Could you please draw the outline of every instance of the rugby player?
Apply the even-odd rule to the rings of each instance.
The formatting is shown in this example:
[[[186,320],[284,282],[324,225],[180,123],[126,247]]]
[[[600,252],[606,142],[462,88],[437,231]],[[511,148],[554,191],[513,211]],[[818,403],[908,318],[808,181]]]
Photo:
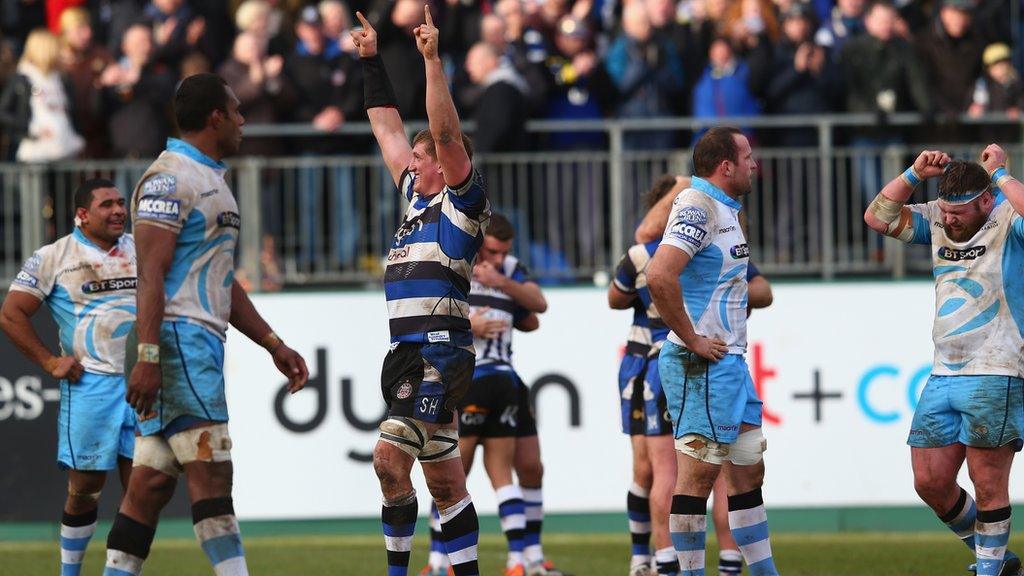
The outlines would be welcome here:
[[[397,106],[395,95],[377,48],[377,33],[361,13],[356,14],[363,28],[351,32],[364,69],[364,105],[386,166],[409,206],[388,254],[384,283],[392,342],[382,368],[382,392],[388,407],[388,417],[381,425],[381,435],[374,451],[374,469],[380,481],[383,498],[382,517],[389,576],[406,575],[417,513],[417,498],[409,473],[419,459],[430,492],[439,509],[442,537],[455,575],[478,575],[477,548],[479,528],[476,511],[465,485],[465,474],[459,452],[455,412],[471,384],[475,358],[468,303],[473,261],[482,243],[490,209],[482,178],[472,167],[470,142],[463,136],[438,53],[438,31],[425,4],[424,21],[414,32],[417,48],[423,56],[426,72],[426,106],[429,128],[416,134],[410,146]]]
[[[729,524],[752,574],[776,575],[761,491],[765,442],[761,429],[761,406],[743,356],[746,348],[747,266],[749,250],[738,220],[741,196],[749,193],[756,164],[747,138],[737,128],[715,127],[703,135],[693,148],[694,172],[691,185],[674,199],[664,237],[646,271],[652,298],[665,323],[672,330],[659,355],[659,369],[674,429],[678,476],[671,507],[670,531],[682,572],[700,576],[704,575],[707,501],[720,470],[724,472],[728,488]]]
[[[484,466],[497,497],[500,522],[508,543],[506,576],[552,573],[544,569],[542,556],[528,564],[524,556],[524,534],[526,527],[525,505],[520,487],[513,482],[513,469],[517,440],[537,433],[529,398],[529,391],[511,365],[513,329],[532,331],[539,327],[538,313],[546,311],[547,303],[539,287],[516,257],[510,255],[515,229],[503,215],[493,213],[474,267],[469,299],[476,360],[472,383],[459,408],[459,446],[467,476],[472,467],[477,446],[482,446]],[[440,552],[443,544],[432,513],[432,551],[430,564],[424,572],[428,574],[444,574],[447,567],[446,558]]]
[[[634,320],[619,371],[619,390],[623,433],[630,435],[633,458],[633,483],[627,494],[627,510],[632,542],[630,576],[646,576],[652,573],[649,541],[653,532],[657,574],[676,574],[680,567],[669,536],[668,521],[676,471],[671,422],[668,416],[657,365],[657,358],[668,331],[651,300],[647,285],[646,268],[659,244],[668,213],[663,211],[660,225],[638,231],[638,235],[650,234],[654,240],[632,246],[621,259],[608,290],[608,302],[611,309],[634,309]],[[664,205],[689,184],[689,179],[665,175],[658,180],[643,200],[648,212],[654,212]]]
[[[148,169],[137,185],[131,203],[138,257],[137,345],[128,344],[129,363],[135,361],[129,373],[127,399],[139,416],[134,468],[128,490],[108,536],[105,576],[139,575],[149,553],[160,511],[170,498],[179,472],[186,474],[196,537],[218,576],[240,576],[248,573],[231,495],[233,477],[223,374],[224,342],[229,323],[246,336],[266,348],[293,393],[304,386],[309,375],[303,359],[269,328],[234,277],[234,256],[240,225],[237,204],[224,178],[227,167],[221,159],[238,152],[244,120],[238,110],[239,101],[220,76],[199,73],[182,81],[174,96],[174,113],[182,138],[168,140],[166,149]]]
[[[936,296],[933,328],[934,360],[931,376],[921,394],[908,437],[916,492],[975,554],[977,575],[1021,574],[1020,558],[1006,550],[1010,529],[1009,476],[1014,455],[1022,448],[1024,423],[1024,336],[1024,273],[1024,186],[1006,171],[1006,153],[995,143],[983,151],[980,162],[954,161],[942,151],[923,151],[903,174],[889,182],[870,204],[863,217],[869,228],[907,243],[931,245]],[[938,199],[921,204],[905,204],[922,180],[938,177]],[[957,475],[965,460],[974,486],[974,497],[957,483]]]
[[[14,280],[0,310],[0,326],[20,351],[59,381],[61,396],[58,423],[58,466],[68,471],[68,490],[60,530],[62,576],[78,576],[89,541],[96,530],[97,504],[108,470],[118,470],[122,486],[127,488],[132,462],[136,419],[124,396],[124,343],[135,318],[136,259],[133,239],[125,230],[127,216],[124,197],[108,179],[93,179],[82,183],[74,193],[75,225],[73,233],[37,250],[26,262]],[[30,320],[45,302],[59,328],[60,352],[55,355],[39,338]]]

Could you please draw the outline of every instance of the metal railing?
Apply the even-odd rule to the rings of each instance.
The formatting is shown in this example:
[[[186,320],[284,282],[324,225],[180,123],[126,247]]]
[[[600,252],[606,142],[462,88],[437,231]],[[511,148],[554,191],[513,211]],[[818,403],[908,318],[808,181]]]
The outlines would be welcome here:
[[[534,133],[594,132],[604,134],[608,147],[594,151],[558,151],[479,155],[474,163],[486,177],[493,208],[509,216],[518,231],[514,250],[541,281],[576,282],[610,270],[632,240],[632,230],[643,214],[639,198],[662,173],[688,174],[691,150],[628,151],[624,145],[627,133],[670,129],[690,132],[722,121],[676,118],[609,121],[532,121],[527,126]],[[835,146],[837,128],[868,126],[877,119],[872,115],[732,118],[728,123],[762,131],[814,127],[818,145],[800,148],[754,148],[761,165],[751,195],[746,198],[747,230],[754,259],[767,274],[830,277],[845,274],[890,274],[898,276],[931,270],[928,250],[882,239],[864,226],[860,215],[879,188],[911,162],[922,144]],[[238,199],[243,220],[238,263],[254,289],[315,284],[376,285],[382,273],[382,261],[406,206],[378,155],[232,159],[228,180]],[[88,161],[36,165],[0,164],[0,276],[7,282],[32,250],[69,232],[73,216],[72,191],[83,178],[108,176],[128,195],[149,161]],[[246,126],[246,137],[323,135],[307,125]],[[941,147],[959,158],[976,158],[982,144],[958,144]],[[891,127],[915,126],[922,118],[910,113],[887,117]],[[967,126],[1007,122],[1004,118],[963,119]],[[1024,146],[1006,145],[1016,166],[1020,167]],[[346,126],[340,134],[368,134],[368,124]],[[934,189],[923,187],[916,192],[916,202],[934,196]]]

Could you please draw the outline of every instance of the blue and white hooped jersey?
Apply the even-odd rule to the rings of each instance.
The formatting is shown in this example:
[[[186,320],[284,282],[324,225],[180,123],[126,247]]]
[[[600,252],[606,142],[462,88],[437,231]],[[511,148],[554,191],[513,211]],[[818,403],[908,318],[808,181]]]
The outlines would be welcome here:
[[[512,352],[512,340],[515,322],[529,315],[528,311],[519,305],[507,294],[499,289],[486,286],[473,279],[469,296],[469,302],[471,314],[480,308],[488,307],[491,309],[484,315],[488,319],[505,321],[507,328],[494,338],[487,339],[474,336],[473,342],[476,353],[476,366],[496,363],[511,364]],[[517,282],[531,282],[532,278],[526,268],[513,256],[507,255],[499,272]]]
[[[136,254],[132,235],[124,234],[110,251],[104,251],[90,240],[76,227],[73,233],[39,249],[27,260],[11,285],[10,290],[29,293],[47,304],[59,328],[59,337],[62,353],[76,357],[88,373],[119,375],[124,373],[125,339],[136,319]]]
[[[662,319],[651,297],[646,275],[646,268],[660,244],[660,240],[632,246],[622,258],[616,270],[614,281],[616,288],[627,294],[636,294],[637,298],[642,305],[647,322],[647,332],[650,345],[658,344],[667,338],[670,331]]]
[[[988,220],[972,238],[963,242],[954,242],[944,233],[942,213],[937,201],[908,206],[912,214],[914,233],[911,243],[931,244],[936,297],[933,329],[934,353],[933,374],[942,376],[965,375],[1000,375],[1024,377],[1024,240],[1024,221],[1000,193]]]
[[[690,256],[691,260],[680,277],[685,309],[697,334],[710,338],[719,338],[727,343],[729,354],[744,354],[746,350],[746,327],[748,292],[746,275],[749,256],[749,248],[740,226],[738,215],[743,205],[703,178],[693,177],[691,187],[683,190],[675,198],[662,243],[682,250]],[[682,340],[673,331],[667,339],[683,347]]]
[[[464,184],[456,188],[446,186],[441,192],[425,198],[414,191],[415,176],[407,170],[399,180],[401,193],[410,202],[403,221],[396,232],[388,254],[384,280],[384,289],[388,307],[391,342],[445,343],[470,350],[473,340],[469,318],[469,296],[473,262],[482,243],[490,210],[482,176],[474,169]]]
[[[165,278],[165,321],[186,321],[205,327],[225,340],[231,309],[231,288],[234,277],[234,256],[240,228],[240,218],[236,201],[224,178],[227,168],[222,162],[215,161],[186,142],[172,138],[168,140],[167,148],[147,170],[136,187],[131,204],[134,226],[153,225],[170,230],[178,234],[171,266]]]

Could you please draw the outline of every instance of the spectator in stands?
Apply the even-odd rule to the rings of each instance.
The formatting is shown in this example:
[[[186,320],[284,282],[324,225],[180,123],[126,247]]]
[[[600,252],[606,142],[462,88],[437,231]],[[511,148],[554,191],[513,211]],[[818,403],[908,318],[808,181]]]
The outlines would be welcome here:
[[[216,71],[226,81],[240,101],[239,110],[249,124],[271,124],[280,122],[288,108],[294,102],[295,94],[284,72],[284,60],[280,55],[266,56],[260,39],[253,33],[245,32],[237,36],[231,57]],[[283,152],[280,140],[276,138],[258,137],[244,139],[239,154],[273,157]]]
[[[980,116],[985,113],[1005,113],[1010,119],[1018,119],[1024,106],[1024,88],[1019,72],[1013,67],[1011,50],[1008,45],[1001,43],[988,45],[983,54],[984,74],[978,79],[969,111],[971,116]]]
[[[831,108],[838,80],[833,67],[828,65],[829,60],[826,49],[814,43],[814,17],[811,6],[795,2],[782,16],[782,39],[774,45],[769,52],[772,58],[750,63],[757,88],[755,92],[762,96],[766,114],[808,114],[827,113]],[[779,135],[775,143],[785,146],[813,146],[818,142],[815,128],[795,129],[774,130],[771,135]]]
[[[108,131],[110,135],[112,155],[116,157],[143,158],[155,158],[165,147],[165,142],[171,128],[169,112],[170,95],[174,92],[175,78],[163,63],[152,61],[154,48],[150,26],[139,23],[126,29],[121,46],[122,56],[118,62],[105,70],[101,78],[104,89],[105,108],[108,112]]]
[[[677,17],[676,1],[672,0],[644,0],[654,35],[660,41],[667,41],[672,47],[675,53],[683,59],[693,58],[693,40],[690,28],[679,21]],[[690,108],[689,95],[688,91],[684,89],[680,98],[673,101],[672,114],[678,116],[685,115]],[[697,77],[698,73],[685,74],[689,71],[686,61],[682,63],[685,77],[690,83]]]
[[[307,6],[300,14],[295,29],[299,41],[294,51],[285,61],[284,73],[295,89],[296,101],[293,107],[292,120],[311,123],[313,127],[328,133],[336,131],[345,121],[365,119],[363,111],[363,90],[361,66],[354,57],[339,50],[328,52],[329,42],[323,32],[319,12],[315,6]],[[351,167],[330,168],[326,173],[321,168],[304,168],[299,171],[299,228],[304,234],[299,255],[301,263],[308,269],[319,262],[350,263],[356,259],[355,249],[359,236],[358,216],[355,206],[354,177]],[[365,138],[349,137],[342,138],[319,138],[303,142],[304,155],[322,155],[365,152]],[[321,242],[324,237],[332,238],[330,249]]]
[[[843,49],[840,58],[843,67],[846,110],[852,112],[868,112],[886,114],[898,111],[919,111],[927,113],[931,111],[931,105],[927,77],[914,52],[905,40],[897,37],[898,15],[894,7],[884,0],[875,0],[867,10],[865,18],[866,34],[849,39]],[[880,186],[870,193],[872,199]],[[878,134],[878,130],[870,129],[870,133]]]
[[[290,51],[292,40],[291,35],[283,27],[284,14],[280,9],[276,9],[266,0],[246,0],[239,5],[235,15],[235,24],[239,33],[251,33],[263,44],[262,52],[269,55],[279,55],[283,56]]]
[[[436,14],[445,22],[441,30],[440,45],[445,46],[444,51],[457,62],[462,61],[468,55],[468,50],[480,40],[481,22],[486,10],[490,9],[490,0],[444,0],[436,2],[434,6]]]
[[[693,101],[693,116],[700,118],[712,118],[732,116],[753,116],[760,112],[757,101],[749,89],[750,79],[750,71],[748,65],[736,55],[731,42],[725,38],[718,38],[711,44],[708,66],[694,88]],[[707,130],[700,130],[694,136],[695,142]]]
[[[88,158],[101,158],[107,156],[109,149],[107,130],[107,123],[102,110],[102,94],[100,80],[102,72],[113,63],[113,58],[107,50],[93,41],[92,28],[88,12],[82,8],[69,8],[62,13],[60,19],[60,27],[63,43],[63,69],[71,84],[75,115],[74,122],[85,140],[85,148],[81,156]]]
[[[966,112],[971,102],[975,82],[982,72],[982,55],[987,43],[980,33],[972,26],[973,0],[943,0],[936,20],[918,37],[917,46],[921,60],[928,71],[929,91],[933,96],[936,109],[950,116],[956,116]]]
[[[504,21],[506,28],[506,38],[516,55],[515,60],[522,59],[532,64],[543,66],[548,54],[548,48],[542,34],[529,25],[529,15],[527,15],[523,5],[523,0],[498,0],[494,9],[496,14]],[[520,65],[516,64],[517,68],[522,69]]]
[[[21,51],[28,35],[36,29],[46,26],[46,19],[45,0],[0,0],[0,30],[12,43],[16,54]]]
[[[707,65],[707,58],[712,42],[721,35],[724,24],[726,10],[729,6],[729,0],[689,0],[689,20],[688,25],[692,39],[692,48],[688,54],[684,54],[684,67],[691,86],[701,76]]]
[[[423,3],[419,0],[398,0],[393,4],[386,4],[391,9],[378,13],[370,12],[368,19],[377,31],[379,52],[391,77],[403,79],[393,86],[403,120],[426,120],[425,98],[426,82],[425,72],[421,62],[422,57],[417,50],[413,30],[424,21]]]
[[[560,24],[555,43],[557,50],[548,60],[551,84],[547,106],[544,116],[551,119],[579,120],[598,119],[607,115],[617,103],[617,88],[596,54],[590,32],[584,22],[572,16],[566,16]],[[566,150],[596,150],[607,146],[603,134],[591,132],[562,132],[549,135],[548,145],[553,149]]]
[[[669,42],[654,36],[645,5],[641,2],[632,2],[623,9],[622,32],[613,42],[605,57],[605,67],[621,94],[616,116],[623,118],[647,118],[672,115],[672,102],[680,98],[684,87],[684,72],[678,56]],[[645,149],[658,150],[672,148],[674,135],[669,131],[626,133],[623,144],[629,149]]]
[[[60,44],[57,37],[43,27],[29,34],[16,73],[9,78],[0,97],[0,124],[11,137],[16,159],[20,162],[46,162],[73,158],[84,148],[84,141],[73,125],[73,102],[71,98],[72,90],[60,73]]]
[[[488,43],[480,42],[471,48],[466,57],[465,67],[471,82],[482,91],[473,109],[473,117],[477,124],[473,137],[474,149],[480,153],[523,151],[530,149],[525,123],[528,118],[527,87],[525,81],[508,62],[503,60],[495,48]]]
[[[107,42],[114,43],[121,41],[129,28],[140,22],[146,22],[152,25],[152,59],[165,65],[168,70],[179,70],[182,59],[191,51],[200,47],[200,41],[205,34],[206,20],[198,16],[186,0],[152,0],[141,7],[132,0],[123,0],[117,4],[111,24],[111,36]]]
[[[765,57],[756,53],[770,50],[770,46],[780,38],[780,27],[773,8],[771,0],[734,0],[725,13],[725,20],[723,24],[723,31],[732,42],[734,51],[738,55],[742,57],[756,56]]]
[[[349,8],[342,0],[323,0],[317,5],[323,24],[323,31],[329,42],[342,51],[355,55],[357,54],[357,50],[349,32],[350,24]]]
[[[829,17],[818,30],[815,37],[816,43],[830,50],[833,59],[838,56],[848,40],[864,33],[864,14],[867,0],[836,0],[836,4]]]
[[[531,57],[523,38],[523,17],[520,0],[500,0],[495,9],[495,13],[484,16],[481,20],[481,39],[493,45],[527,82],[528,88],[527,97],[532,116],[542,114],[547,104],[548,75],[545,63],[546,49],[533,56],[540,56],[539,60]],[[498,16],[499,11],[505,16]]]

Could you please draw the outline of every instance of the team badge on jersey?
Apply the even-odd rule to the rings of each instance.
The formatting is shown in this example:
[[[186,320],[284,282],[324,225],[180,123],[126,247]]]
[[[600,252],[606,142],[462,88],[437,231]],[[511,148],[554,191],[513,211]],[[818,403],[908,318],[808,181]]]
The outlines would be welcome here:
[[[396,393],[396,398],[400,400],[406,399],[410,397],[412,393],[412,386],[411,381],[405,380],[399,387]]]

